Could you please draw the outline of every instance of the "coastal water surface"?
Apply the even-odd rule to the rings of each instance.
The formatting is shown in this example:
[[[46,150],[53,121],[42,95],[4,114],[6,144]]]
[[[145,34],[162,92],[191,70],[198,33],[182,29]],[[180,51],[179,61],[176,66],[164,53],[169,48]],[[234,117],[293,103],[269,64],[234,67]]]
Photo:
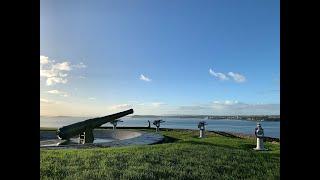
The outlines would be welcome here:
[[[243,120],[229,120],[221,119],[219,120],[207,119],[205,120],[208,124],[206,127],[207,130],[213,130],[220,131],[241,133],[248,134],[254,134],[254,129],[256,126],[257,122],[253,121]],[[198,122],[204,120],[199,118],[162,118],[165,122],[161,124],[160,128],[166,128],[189,129],[198,129],[197,126]],[[88,117],[44,117],[40,116],[40,127],[53,127],[57,128],[77,122],[89,119]],[[120,119],[125,122],[118,123],[118,127],[148,127],[148,120],[151,121],[151,127],[155,127],[153,126],[152,121],[156,119],[153,118],[139,118],[125,117]],[[280,138],[280,121],[261,121],[262,126],[265,131],[265,136],[274,137]],[[109,122],[103,125],[104,126],[110,127],[112,126]]]

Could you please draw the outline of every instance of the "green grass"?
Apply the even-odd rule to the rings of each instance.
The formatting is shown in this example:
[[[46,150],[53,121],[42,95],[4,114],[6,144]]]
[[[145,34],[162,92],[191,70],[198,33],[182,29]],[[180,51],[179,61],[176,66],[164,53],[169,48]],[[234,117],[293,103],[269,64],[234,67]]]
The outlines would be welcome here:
[[[241,139],[221,136],[213,133],[207,133],[207,138],[203,139],[197,138],[199,131],[188,131],[175,130],[171,131],[162,131],[166,143],[153,145],[136,146],[132,146],[112,148],[103,148],[72,150],[41,150],[40,174],[42,179],[279,179],[280,167],[280,143],[267,143],[264,145],[271,151],[257,152],[251,149],[255,147],[255,139],[251,138]]]

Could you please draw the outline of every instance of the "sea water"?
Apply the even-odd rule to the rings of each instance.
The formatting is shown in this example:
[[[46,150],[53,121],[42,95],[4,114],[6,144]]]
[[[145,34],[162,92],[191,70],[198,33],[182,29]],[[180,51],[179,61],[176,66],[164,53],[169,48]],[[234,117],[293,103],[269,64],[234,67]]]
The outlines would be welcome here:
[[[205,120],[208,124],[206,126],[206,130],[210,130],[241,133],[252,135],[256,126],[257,122],[253,121],[245,120],[236,120],[220,119],[216,120],[212,119],[207,119]],[[199,118],[160,118],[166,122],[161,124],[160,128],[166,128],[189,129],[193,129],[197,130],[198,122],[204,120]],[[48,117],[40,116],[40,127],[52,127],[56,128],[64,126],[91,118],[85,117]],[[155,118],[140,118],[124,117],[120,119],[124,121],[118,123],[117,127],[148,127],[148,119],[150,122],[151,127],[155,127],[152,123]],[[264,121],[260,122],[264,130],[266,136],[280,138],[280,121]],[[103,125],[104,127],[110,127],[112,126],[109,122]]]

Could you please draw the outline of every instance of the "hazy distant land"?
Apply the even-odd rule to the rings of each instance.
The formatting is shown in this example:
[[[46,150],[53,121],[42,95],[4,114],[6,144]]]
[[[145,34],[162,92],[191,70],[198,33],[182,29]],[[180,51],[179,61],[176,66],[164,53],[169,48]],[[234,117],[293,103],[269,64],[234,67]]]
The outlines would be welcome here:
[[[227,115],[223,116],[218,115],[212,116],[214,115],[134,115],[130,117],[137,118],[195,118],[206,119],[204,118],[213,119],[225,119],[244,120],[261,121],[259,120],[270,121],[280,121],[280,115]]]
[[[260,120],[267,121],[280,121],[280,115],[128,115],[128,117],[137,118],[189,118],[208,119],[217,119],[222,120],[220,119],[227,120],[241,120],[260,121]],[[76,117],[74,116],[39,116],[42,117],[56,117],[63,118]],[[85,117],[88,118],[94,118],[92,117]]]

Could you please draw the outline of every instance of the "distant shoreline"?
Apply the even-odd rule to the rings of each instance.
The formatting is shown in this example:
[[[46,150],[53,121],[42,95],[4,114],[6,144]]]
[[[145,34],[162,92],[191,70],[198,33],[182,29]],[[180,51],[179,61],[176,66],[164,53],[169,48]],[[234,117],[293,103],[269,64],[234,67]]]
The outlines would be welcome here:
[[[219,116],[201,115],[171,115],[167,116],[147,115],[133,115],[132,118],[197,118],[201,119],[220,120],[239,120],[258,121],[262,121],[260,120],[267,121],[280,121],[280,115],[246,115],[228,116]]]
[[[257,121],[276,121],[276,122],[280,121],[280,115],[244,115],[224,116],[219,116],[201,115],[130,115],[132,116],[127,116],[125,117],[136,118],[195,118],[209,120],[238,120]],[[90,117],[70,116],[40,116],[40,118],[86,118],[88,119],[93,118],[95,117]]]

